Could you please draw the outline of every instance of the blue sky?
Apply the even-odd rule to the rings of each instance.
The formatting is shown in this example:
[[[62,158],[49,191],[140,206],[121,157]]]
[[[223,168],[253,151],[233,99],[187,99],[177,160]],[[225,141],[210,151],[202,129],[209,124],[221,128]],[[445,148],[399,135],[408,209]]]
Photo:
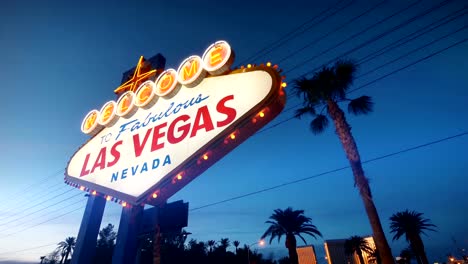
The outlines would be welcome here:
[[[85,205],[76,189],[54,199],[49,199],[70,189],[62,183],[62,173],[71,155],[88,138],[80,132],[81,120],[87,112],[114,98],[113,90],[120,84],[121,74],[136,64],[140,55],[148,57],[161,52],[167,59],[166,67],[176,68],[184,58],[194,54],[201,55],[208,45],[220,39],[227,40],[236,52],[236,64],[242,62],[304,22],[322,12],[331,5],[321,1],[296,1],[274,4],[270,1],[230,2],[195,1],[119,1],[112,3],[46,1],[17,1],[4,4],[0,10],[0,70],[3,110],[0,133],[1,167],[0,188],[0,261],[15,260],[35,261],[55,248],[53,244],[77,233],[83,209],[37,226],[32,226]],[[468,131],[468,74],[468,46],[465,42],[355,92],[352,96],[369,95],[375,100],[375,112],[368,116],[349,118],[363,161],[442,138]],[[424,238],[430,260],[443,260],[445,254],[468,245],[468,232],[465,222],[468,203],[466,196],[468,160],[468,142],[465,136],[366,164],[365,168],[387,237],[391,241],[388,218],[395,212],[406,209],[422,212],[438,226],[438,231]],[[346,166],[347,161],[332,127],[320,136],[314,136],[308,129],[309,118],[295,119],[253,136],[174,196],[171,200],[186,200],[192,208]],[[255,242],[268,226],[264,222],[275,208],[304,209],[327,239],[370,234],[371,230],[349,169],[274,190],[190,212],[188,229],[198,241],[226,237],[248,244]],[[370,8],[379,2],[355,1],[341,11],[270,53],[247,62],[256,63],[284,60],[278,65],[286,72],[288,84],[298,76],[317,67],[411,17],[438,4],[435,0],[419,2],[407,10],[321,55],[317,55],[365,28],[409,5],[406,1],[388,1],[333,34],[322,37],[343,23]],[[350,54],[346,58],[360,59],[374,51],[463,7],[463,1],[452,1],[394,32]],[[358,74],[367,72],[429,42],[467,25],[467,17],[463,16],[411,42],[361,65]],[[356,88],[465,38],[468,30],[464,29],[355,81]],[[109,202],[102,222],[118,224],[119,206]],[[274,243],[261,250],[266,253],[284,254],[283,243]],[[390,242],[394,256],[406,245],[404,241]],[[272,121],[271,125],[291,117],[293,111],[287,111]],[[287,102],[286,110],[300,101],[292,95]],[[311,42],[315,43],[291,57],[284,57]],[[307,241],[322,247],[323,239],[311,239]],[[36,210],[48,206],[46,210],[27,216]],[[39,183],[34,188],[25,190],[31,183]],[[26,251],[21,250],[44,245],[51,245]],[[25,210],[38,202],[37,208]],[[307,64],[301,62],[313,57]]]

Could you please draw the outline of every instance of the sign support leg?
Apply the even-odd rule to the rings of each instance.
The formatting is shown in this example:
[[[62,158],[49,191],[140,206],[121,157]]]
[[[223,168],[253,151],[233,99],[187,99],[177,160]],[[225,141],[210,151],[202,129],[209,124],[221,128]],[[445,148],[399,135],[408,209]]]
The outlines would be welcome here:
[[[131,206],[122,208],[122,212],[120,220],[117,241],[114,252],[112,260],[112,264],[131,264],[135,263],[137,254],[137,236],[143,223],[143,206]]]
[[[71,262],[71,264],[85,264],[92,263],[94,255],[95,255],[97,239],[98,234],[102,219],[106,201],[103,197],[90,195],[88,199],[82,220],[79,231],[75,248]]]

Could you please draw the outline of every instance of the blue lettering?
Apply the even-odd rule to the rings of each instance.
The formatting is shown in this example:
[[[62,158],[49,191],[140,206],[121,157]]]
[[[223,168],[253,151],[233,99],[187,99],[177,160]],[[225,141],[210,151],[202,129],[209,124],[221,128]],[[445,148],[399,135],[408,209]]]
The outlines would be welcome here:
[[[160,162],[158,158],[156,158],[155,160],[154,158],[152,165],[152,169],[156,169],[159,165]]]
[[[139,119],[135,119],[121,125],[119,132],[114,140],[118,140],[121,134],[127,131],[133,132],[147,126],[152,123],[156,122],[166,117],[166,118],[173,114],[177,114],[182,108],[186,109],[197,104],[199,104],[210,97],[208,95],[203,97],[203,94],[199,94],[196,98],[194,97],[188,100],[183,103],[176,104],[172,102],[165,111],[158,113],[153,114],[151,111],[141,123]],[[175,104],[177,106],[174,108]]]
[[[125,179],[127,176],[128,169],[124,169],[122,172],[121,179]]]
[[[137,130],[141,127],[140,122],[137,121],[133,126],[132,125],[131,132],[133,132],[135,130]]]
[[[165,113],[164,116],[166,117],[170,116],[171,113],[169,113],[173,106],[174,106],[174,102],[171,102],[170,106],[169,107]]]
[[[144,172],[148,171],[147,164],[146,162],[145,162],[142,167],[140,173],[140,174]]]
[[[170,155],[166,155],[163,165],[164,166],[167,164],[171,164],[171,162]]]
[[[126,129],[127,131],[127,127],[126,126],[132,123],[138,121],[135,119],[120,126],[120,130],[115,140],[119,140],[118,139],[121,133],[125,131]]]
[[[117,181],[118,177],[118,172],[116,172],[112,174],[111,182]]]
[[[135,167],[132,166],[132,175],[133,177],[136,173],[138,169],[139,165],[138,165]]]

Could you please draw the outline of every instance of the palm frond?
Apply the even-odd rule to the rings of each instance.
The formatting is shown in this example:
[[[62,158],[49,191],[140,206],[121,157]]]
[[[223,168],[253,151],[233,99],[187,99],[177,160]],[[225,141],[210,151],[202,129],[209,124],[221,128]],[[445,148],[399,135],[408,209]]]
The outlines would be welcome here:
[[[361,96],[361,97],[351,100],[349,104],[348,105],[348,112],[355,115],[366,114],[367,114],[373,111],[373,107],[374,103],[372,101],[371,97],[367,96]]]
[[[310,125],[311,131],[315,134],[319,134],[321,133],[328,127],[329,123],[327,116],[320,114],[321,115],[317,115],[311,122]]]
[[[357,70],[357,65],[354,61],[350,60],[340,60],[335,63],[334,67],[335,71],[334,73],[336,82],[335,86],[335,92],[338,98],[344,99],[346,92],[352,84],[355,77],[355,74]]]
[[[300,119],[304,114],[308,114],[315,115],[315,108],[310,106],[306,106],[296,110],[294,115],[295,117]]]

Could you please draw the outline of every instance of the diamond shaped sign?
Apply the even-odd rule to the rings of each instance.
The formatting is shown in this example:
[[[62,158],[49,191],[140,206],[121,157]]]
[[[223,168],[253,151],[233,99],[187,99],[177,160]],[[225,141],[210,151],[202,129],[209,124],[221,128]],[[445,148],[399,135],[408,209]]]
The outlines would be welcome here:
[[[69,162],[65,176],[66,182],[76,187],[134,204],[145,203],[155,204],[168,198],[265,125],[281,112],[285,103],[285,95],[282,89],[281,77],[274,67],[260,66],[234,70],[226,74],[205,76],[194,85],[174,85],[171,91],[163,90],[171,85],[168,81],[171,74],[177,75],[181,71],[166,71],[160,74],[156,82],[148,81],[142,84],[137,91],[123,94],[118,101],[106,103],[100,111],[94,110],[90,112],[83,122],[82,128],[94,136],[73,155]],[[167,93],[161,96],[157,93]]]

